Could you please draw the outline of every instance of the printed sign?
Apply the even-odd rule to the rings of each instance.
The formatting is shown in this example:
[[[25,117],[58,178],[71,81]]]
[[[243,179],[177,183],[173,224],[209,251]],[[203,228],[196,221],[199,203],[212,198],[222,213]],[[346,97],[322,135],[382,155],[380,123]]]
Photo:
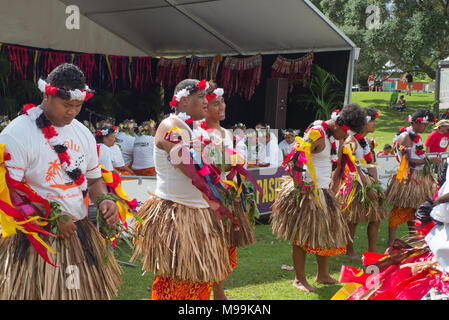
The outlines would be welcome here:
[[[390,179],[397,171],[399,167],[399,163],[396,159],[395,156],[378,156],[376,160],[378,165],[377,171],[378,175],[378,179],[381,184],[383,189],[386,190],[388,183]]]
[[[263,191],[262,196],[257,190],[255,197],[257,205],[261,215],[271,213],[273,204],[277,196],[278,192],[280,188],[280,178],[289,174],[283,169],[278,167],[273,173],[273,168],[257,168],[251,169],[249,171]],[[272,171],[271,174],[267,174],[267,171]]]

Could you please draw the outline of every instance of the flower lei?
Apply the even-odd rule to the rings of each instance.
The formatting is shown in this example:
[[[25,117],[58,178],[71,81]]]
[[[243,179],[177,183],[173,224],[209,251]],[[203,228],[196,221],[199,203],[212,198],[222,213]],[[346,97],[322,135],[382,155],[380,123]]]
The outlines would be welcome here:
[[[87,194],[87,181],[85,177],[80,168],[75,167],[75,165],[71,162],[71,158],[69,154],[69,150],[62,140],[58,138],[58,134],[53,126],[50,122],[46,117],[42,109],[33,105],[26,105],[27,108],[24,108],[24,113],[28,115],[36,124],[41,130],[45,137],[49,142],[53,149],[57,154],[59,160],[61,164],[61,167],[75,183],[76,185],[80,186],[82,191],[83,197]]]
[[[310,125],[305,132],[306,136],[310,130],[314,127],[317,126],[321,126],[326,134],[331,144],[331,159],[332,163],[336,165],[338,162],[338,157],[335,139],[330,130],[328,124],[324,121],[317,120]]]
[[[180,102],[182,97],[188,97],[193,89],[195,89],[195,87],[191,88],[188,87],[181,90],[176,93],[173,97],[169,104],[173,109],[174,109],[179,102]],[[200,80],[196,86],[197,91],[206,90],[210,87],[206,80],[202,80],[201,82]]]
[[[164,138],[168,141],[176,144],[182,141],[181,136],[181,130],[176,126],[175,126],[169,130],[166,134]],[[194,121],[192,117],[189,116],[184,112],[178,114],[174,114],[174,116],[179,118],[179,119],[183,121],[193,130],[193,125]]]
[[[365,162],[366,161],[369,164],[373,161],[371,151],[371,149],[365,137],[360,134],[356,134],[352,136],[357,140],[357,141],[363,149]]]
[[[359,134],[353,131],[346,125],[342,123],[342,119],[339,115],[340,110],[337,109],[333,111],[331,115],[331,119],[335,121],[340,128],[350,135],[354,137],[363,149],[364,154],[364,158],[367,163],[371,163],[373,161],[372,159],[371,150],[367,141],[366,138]],[[366,117],[366,122],[368,122],[372,120],[370,115]],[[375,120],[378,116],[378,113],[376,113]]]
[[[403,133],[403,132],[407,132],[411,140],[412,140],[416,147],[415,154],[421,158],[424,154],[423,145],[422,140],[420,135],[416,134],[410,126],[408,127],[404,127],[399,130],[396,134],[393,141],[393,149],[397,149],[397,142],[399,135]],[[399,163],[400,161],[398,157],[396,153],[396,158]]]

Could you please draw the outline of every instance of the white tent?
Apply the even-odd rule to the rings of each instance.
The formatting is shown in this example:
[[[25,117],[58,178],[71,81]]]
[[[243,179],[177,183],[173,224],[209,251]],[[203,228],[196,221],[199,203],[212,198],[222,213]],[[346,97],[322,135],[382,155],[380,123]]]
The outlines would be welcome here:
[[[382,71],[383,71],[387,73],[403,73],[403,71],[401,69],[397,68],[395,64],[390,60],[383,66]]]
[[[308,0],[110,0],[0,0],[0,42],[36,47],[78,52],[97,53],[132,56],[210,56],[218,54],[225,55],[282,54],[315,51],[350,51],[345,96],[345,102],[350,102],[353,72],[353,64],[357,49],[354,43],[347,37]],[[65,9],[70,5],[78,6],[81,15],[79,29],[69,30],[66,26],[66,20],[71,16]]]

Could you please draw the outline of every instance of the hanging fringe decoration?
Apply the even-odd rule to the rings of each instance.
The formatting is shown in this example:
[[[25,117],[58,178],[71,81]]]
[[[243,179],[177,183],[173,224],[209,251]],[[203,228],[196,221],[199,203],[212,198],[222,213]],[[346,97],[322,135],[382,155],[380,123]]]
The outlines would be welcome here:
[[[221,75],[220,83],[226,93],[229,98],[232,94],[236,94],[250,101],[254,93],[256,86],[260,84],[262,63],[262,56],[259,54],[246,58],[241,58],[227,57],[223,64]]]
[[[188,77],[191,79],[209,79],[209,67],[211,60],[210,58],[201,58],[193,56],[192,57],[189,66],[189,72]]]
[[[152,57],[133,57],[132,62],[133,68],[131,69],[135,71],[132,79],[134,79],[134,89],[140,89],[141,93],[145,89],[149,88],[154,82],[152,76],[151,63]],[[131,74],[134,73],[130,70]]]
[[[281,56],[278,56],[272,66],[271,78],[286,78],[290,81],[290,93],[293,89],[293,83],[291,83],[292,80],[298,80],[303,81],[303,86],[306,87],[306,82],[309,78],[310,80],[312,63],[314,59],[314,54],[312,51],[303,57],[295,59],[288,59]]]
[[[93,76],[93,72],[98,70],[95,61],[95,55],[93,54],[72,54],[71,59],[72,59],[72,63],[76,64],[83,72],[85,76],[86,80],[86,83],[90,86],[92,86]]]
[[[26,79],[27,75],[27,71],[29,63],[29,50],[25,48],[8,45],[7,47],[8,51],[8,58],[10,62],[12,67],[9,72],[8,79],[11,75],[13,80],[19,79],[22,80]]]
[[[157,67],[158,74],[155,82],[167,88],[173,87],[174,86],[185,78],[186,71],[187,67],[187,62],[186,57],[171,59],[161,57],[159,61]]]
[[[213,60],[210,69],[209,79],[215,82],[216,82],[218,73],[218,70],[220,65],[223,60],[223,58],[221,55],[217,55]],[[206,79],[205,77],[204,79]]]

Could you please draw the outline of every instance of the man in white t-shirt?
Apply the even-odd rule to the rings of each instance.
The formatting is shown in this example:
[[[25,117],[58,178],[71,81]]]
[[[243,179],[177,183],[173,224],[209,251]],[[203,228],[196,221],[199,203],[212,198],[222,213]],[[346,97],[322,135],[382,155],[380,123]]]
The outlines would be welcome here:
[[[43,102],[37,107],[28,104],[26,113],[16,118],[0,135],[0,141],[12,158],[4,163],[11,178],[18,183],[25,183],[44,200],[58,204],[63,215],[55,221],[57,239],[50,237],[49,244],[56,253],[49,258],[60,267],[59,271],[52,266],[47,266],[34,249],[25,250],[21,255],[17,253],[30,245],[22,231],[1,240],[0,248],[5,247],[7,259],[0,262],[2,271],[0,278],[0,298],[5,299],[31,299],[35,300],[50,299],[109,299],[115,295],[120,281],[120,271],[113,255],[109,252],[108,263],[104,265],[104,259],[107,255],[104,240],[87,217],[87,191],[91,201],[99,203],[99,209],[107,223],[113,225],[119,221],[118,210],[115,202],[104,197],[108,192],[101,178],[95,140],[87,128],[75,119],[81,109],[83,102],[91,96],[82,71],[73,64],[63,64],[54,69],[48,76],[47,81],[39,80],[39,88],[43,93]],[[76,289],[66,285],[67,275],[74,268],[84,275],[74,280],[79,284]],[[15,189],[10,184],[11,196]]]
[[[120,148],[116,143],[115,131],[115,127],[107,126],[101,129],[96,131],[96,140],[100,147],[99,152],[99,157],[100,165],[103,165],[105,169],[112,172],[113,171],[120,175],[136,175],[129,167],[125,165]]]
[[[136,175],[143,176],[151,176],[155,175],[154,152],[154,136],[150,135],[151,130],[151,126],[150,122],[144,122],[140,127],[139,134],[136,138],[134,142],[133,153],[133,160],[132,169]]]
[[[133,151],[134,141],[136,137],[134,133],[134,129],[133,124],[129,121],[125,121],[123,125],[124,126],[120,126],[120,131],[116,135],[116,144],[118,144],[121,150],[125,165],[130,168],[132,164],[133,160]]]

